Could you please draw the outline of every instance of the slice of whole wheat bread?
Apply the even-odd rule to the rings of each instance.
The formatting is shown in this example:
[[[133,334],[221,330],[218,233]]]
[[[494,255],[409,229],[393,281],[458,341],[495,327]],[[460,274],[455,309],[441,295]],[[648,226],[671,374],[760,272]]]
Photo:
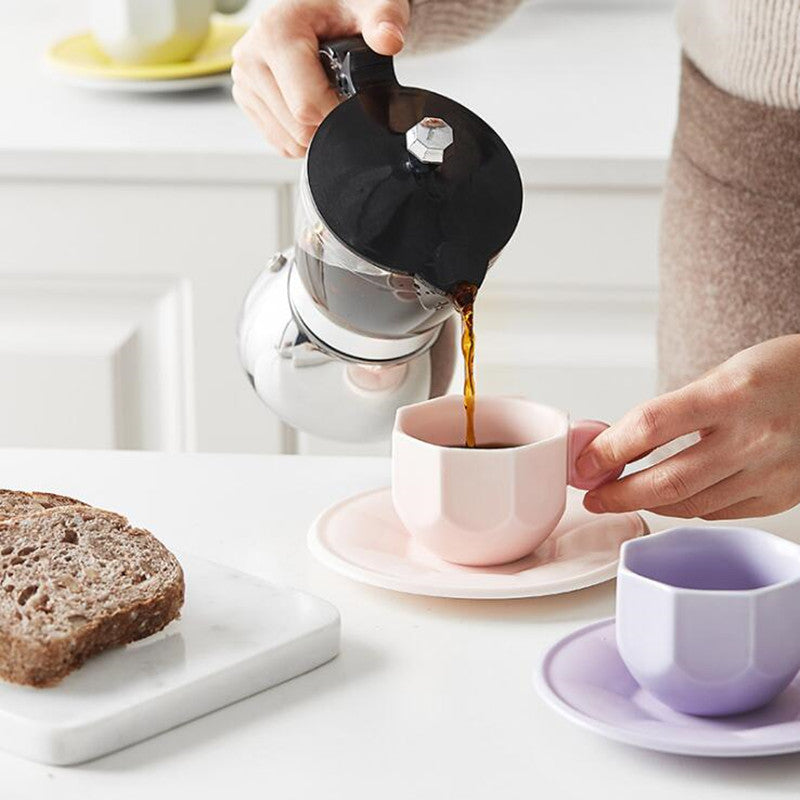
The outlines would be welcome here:
[[[178,616],[184,599],[184,577],[176,557],[149,532],[132,527],[123,516],[84,505],[55,505],[51,508],[0,522],[0,679],[36,686],[53,686],[92,655],[113,646],[129,643],[157,632]]]
[[[24,516],[54,507],[66,505],[87,505],[81,501],[61,495],[42,492],[34,492],[0,489],[0,522],[18,516]]]

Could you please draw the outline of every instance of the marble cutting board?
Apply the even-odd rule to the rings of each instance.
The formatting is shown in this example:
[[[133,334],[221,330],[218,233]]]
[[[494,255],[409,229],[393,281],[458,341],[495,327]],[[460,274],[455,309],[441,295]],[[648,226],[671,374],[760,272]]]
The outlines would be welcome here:
[[[309,671],[335,657],[339,648],[339,614],[332,605],[296,590],[274,586],[258,578],[202,559],[179,555],[186,577],[187,593],[182,618],[151,638],[98,655],[53,689],[34,689],[0,682],[0,748],[42,763],[61,765],[78,763],[120,749]]]

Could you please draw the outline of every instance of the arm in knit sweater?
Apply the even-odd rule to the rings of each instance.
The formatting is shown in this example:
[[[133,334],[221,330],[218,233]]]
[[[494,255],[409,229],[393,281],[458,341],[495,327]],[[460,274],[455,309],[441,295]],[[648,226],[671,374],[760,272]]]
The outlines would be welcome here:
[[[409,26],[406,32],[406,50],[410,52],[449,48],[468,42],[494,29],[512,13],[521,4],[521,0],[411,0],[411,14]]]

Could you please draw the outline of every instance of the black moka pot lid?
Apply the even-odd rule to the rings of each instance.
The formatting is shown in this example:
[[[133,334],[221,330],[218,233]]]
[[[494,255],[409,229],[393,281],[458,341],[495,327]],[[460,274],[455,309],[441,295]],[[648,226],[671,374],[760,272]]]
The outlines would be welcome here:
[[[480,286],[491,261],[508,242],[519,220],[522,202],[521,178],[513,157],[499,136],[479,117],[455,101],[429,91],[397,85],[389,60],[369,52],[370,57],[389,61],[388,74],[377,80],[353,81],[355,93],[328,114],[313,137],[307,156],[307,178],[312,199],[320,218],[338,240],[362,258],[388,270],[415,275],[437,289],[447,292],[463,281]],[[428,117],[444,121],[452,130],[452,143],[444,150],[442,163],[425,163],[408,150],[406,132]]]

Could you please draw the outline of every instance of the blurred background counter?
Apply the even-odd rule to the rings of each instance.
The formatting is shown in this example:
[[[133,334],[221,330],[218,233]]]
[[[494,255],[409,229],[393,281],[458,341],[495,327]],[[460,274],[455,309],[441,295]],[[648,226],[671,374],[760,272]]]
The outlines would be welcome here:
[[[302,436],[280,424],[258,401],[239,366],[235,343],[236,317],[246,289],[274,251],[291,243],[293,192],[300,165],[273,155],[223,88],[170,96],[96,93],[59,84],[42,70],[42,52],[54,39],[86,27],[82,4],[32,0],[7,7],[0,39],[0,373],[13,391],[0,392],[0,444],[7,446],[151,449],[245,452],[382,452],[383,446],[347,447]],[[582,415],[612,419],[654,391],[658,198],[675,118],[679,55],[670,6],[654,2],[604,3],[532,3],[487,38],[460,50],[402,58],[397,69],[401,82],[432,88],[465,103],[496,128],[518,158],[525,183],[525,205],[519,230],[485,283],[476,317],[478,392],[524,394]],[[259,6],[253,4],[240,17],[251,18]]]

